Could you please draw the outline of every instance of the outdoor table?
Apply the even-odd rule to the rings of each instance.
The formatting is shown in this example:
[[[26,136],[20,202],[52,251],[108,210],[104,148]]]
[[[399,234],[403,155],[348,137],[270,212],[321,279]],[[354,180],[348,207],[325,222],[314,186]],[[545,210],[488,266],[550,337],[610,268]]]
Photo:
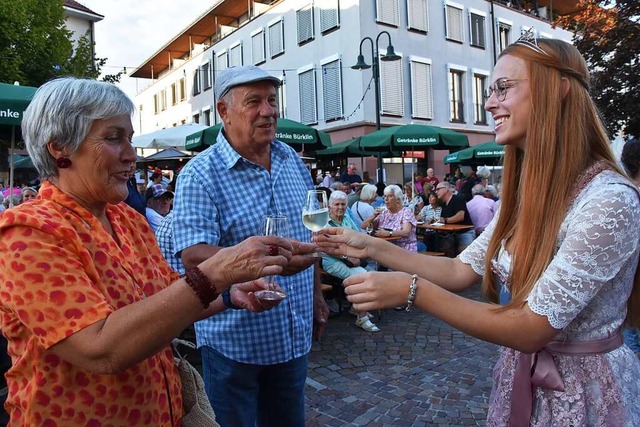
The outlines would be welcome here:
[[[377,237],[386,241],[393,241],[398,240],[402,238],[401,236],[386,236],[382,237]]]
[[[416,228],[435,230],[433,231],[453,232],[464,231],[469,230],[474,228],[474,225],[451,224],[445,224],[441,223],[429,224],[424,223],[422,224],[418,224]],[[434,225],[439,224],[441,225]]]

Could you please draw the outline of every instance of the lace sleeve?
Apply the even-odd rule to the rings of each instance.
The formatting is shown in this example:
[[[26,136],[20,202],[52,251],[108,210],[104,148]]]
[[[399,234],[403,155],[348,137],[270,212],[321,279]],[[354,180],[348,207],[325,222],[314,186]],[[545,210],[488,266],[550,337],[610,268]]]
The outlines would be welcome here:
[[[464,251],[460,253],[458,257],[460,261],[471,266],[475,273],[483,277],[485,273],[485,255],[499,215],[499,210],[486,228]]]
[[[636,190],[621,184],[598,185],[586,190],[570,210],[561,227],[556,254],[528,297],[528,305],[535,313],[546,316],[551,326],[557,329],[563,329],[573,321],[607,283],[611,282],[630,259],[635,259],[640,236],[638,224],[640,220],[640,205]],[[616,292],[622,289],[610,290]]]

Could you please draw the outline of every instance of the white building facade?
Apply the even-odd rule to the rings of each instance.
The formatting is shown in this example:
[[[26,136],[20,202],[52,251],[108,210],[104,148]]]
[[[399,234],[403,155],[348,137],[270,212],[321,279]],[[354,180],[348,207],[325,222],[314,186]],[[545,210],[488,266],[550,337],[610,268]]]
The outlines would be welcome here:
[[[150,79],[151,84],[136,96],[140,117],[140,134],[189,122],[213,125],[219,121],[215,111],[213,88],[217,73],[228,67],[240,65],[258,65],[283,81],[280,96],[281,116],[314,126],[331,134],[333,142],[343,141],[375,130],[376,115],[372,69],[354,70],[362,38],[369,37],[374,40],[381,31],[387,31],[400,61],[380,62],[381,123],[383,127],[410,123],[434,125],[460,131],[468,135],[471,145],[493,139],[493,122],[484,110],[484,98],[495,59],[504,47],[519,38],[523,31],[532,30],[538,36],[571,41],[572,34],[562,29],[554,29],[546,16],[552,12],[543,6],[535,10],[540,16],[488,0],[284,0],[265,4],[255,1],[222,0],[137,69],[131,76]],[[442,157],[448,152],[428,150],[425,164],[443,172]],[[361,50],[365,60],[371,66],[372,44],[364,40]],[[385,54],[389,39],[383,33],[379,38],[379,54]],[[238,14],[232,22],[223,21],[234,7]],[[189,48],[181,51],[176,47],[186,40]]]

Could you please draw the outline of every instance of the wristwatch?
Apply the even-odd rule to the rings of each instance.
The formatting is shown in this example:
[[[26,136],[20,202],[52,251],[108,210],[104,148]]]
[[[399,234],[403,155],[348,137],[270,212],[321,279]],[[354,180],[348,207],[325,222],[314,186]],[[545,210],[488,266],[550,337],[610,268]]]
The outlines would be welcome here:
[[[230,294],[230,289],[228,288],[222,293],[223,303],[227,308],[231,309],[238,310],[242,309],[242,307],[237,306],[232,302]]]
[[[391,230],[389,230],[389,235],[390,237],[393,236],[393,231]]]
[[[347,260],[348,258],[348,256],[346,255],[342,255],[341,258],[343,260]]]

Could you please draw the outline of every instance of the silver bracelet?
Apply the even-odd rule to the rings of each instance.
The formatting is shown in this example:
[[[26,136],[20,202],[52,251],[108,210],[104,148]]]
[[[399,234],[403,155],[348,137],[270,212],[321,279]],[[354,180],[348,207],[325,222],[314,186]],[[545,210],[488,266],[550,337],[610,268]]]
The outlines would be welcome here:
[[[408,296],[405,310],[408,312],[410,311],[413,304],[415,300],[417,288],[417,283],[418,275],[413,273]]]

